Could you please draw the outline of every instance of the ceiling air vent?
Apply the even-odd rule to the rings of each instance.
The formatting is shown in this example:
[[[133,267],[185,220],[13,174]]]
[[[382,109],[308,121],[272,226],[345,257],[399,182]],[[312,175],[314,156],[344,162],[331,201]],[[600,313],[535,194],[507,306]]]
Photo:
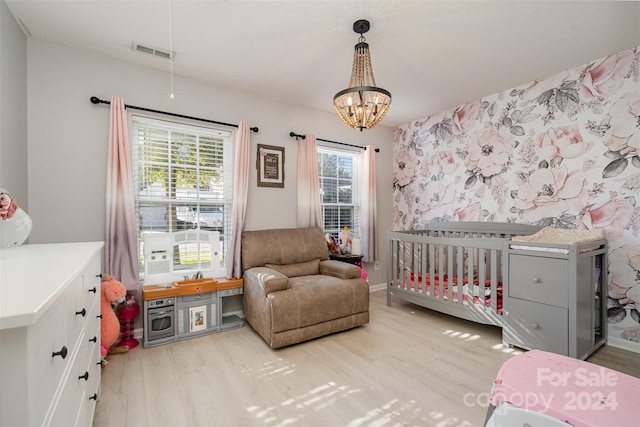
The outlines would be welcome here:
[[[146,54],[151,55],[165,59],[171,59],[175,59],[175,51],[172,56],[169,50],[155,48],[139,44],[140,43],[132,42],[132,49],[133,51]]]

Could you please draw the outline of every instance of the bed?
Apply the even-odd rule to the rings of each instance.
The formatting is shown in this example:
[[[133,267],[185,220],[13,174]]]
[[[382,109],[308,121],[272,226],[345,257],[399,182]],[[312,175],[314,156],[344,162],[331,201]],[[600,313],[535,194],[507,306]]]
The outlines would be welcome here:
[[[530,235],[539,231],[541,227],[511,223],[464,222],[434,222],[422,230],[388,232],[389,256],[387,305],[391,305],[393,296],[430,309],[479,323],[501,325],[502,300],[504,268],[503,253],[505,241],[519,235]]]
[[[605,342],[606,309],[603,296],[606,292],[607,277],[606,242],[603,230],[564,230],[511,223],[467,222],[437,222],[428,224],[425,230],[393,231],[388,233],[389,255],[387,294],[387,305],[391,305],[393,298],[399,298],[426,308],[475,322],[503,327],[503,344],[528,349],[540,349],[583,359]]]

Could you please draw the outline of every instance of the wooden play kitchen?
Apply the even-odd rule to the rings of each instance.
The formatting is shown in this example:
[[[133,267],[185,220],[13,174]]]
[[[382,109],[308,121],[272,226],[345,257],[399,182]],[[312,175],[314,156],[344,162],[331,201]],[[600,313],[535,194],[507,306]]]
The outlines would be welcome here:
[[[234,278],[198,278],[173,282],[168,285],[147,285],[143,286],[142,296],[144,304],[144,329],[143,346],[146,348],[186,339],[237,328],[244,326],[244,320],[242,309],[243,280]]]

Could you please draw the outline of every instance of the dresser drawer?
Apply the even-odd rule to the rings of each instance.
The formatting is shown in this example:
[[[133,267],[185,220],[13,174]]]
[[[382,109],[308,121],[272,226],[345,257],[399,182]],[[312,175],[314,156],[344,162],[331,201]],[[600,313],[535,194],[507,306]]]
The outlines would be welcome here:
[[[52,408],[52,412],[50,422],[50,426],[78,426],[81,409],[82,398],[86,384],[89,378],[86,368],[87,346],[81,344],[71,367],[65,380],[59,399]],[[81,336],[80,343],[84,342],[84,336]]]
[[[90,351],[86,370],[89,374],[89,378],[81,402],[82,409],[79,421],[79,425],[84,425],[91,426],[99,394],[100,379],[101,373],[101,356],[99,350],[99,343]]]
[[[29,359],[28,364],[32,370],[34,378],[38,386],[31,390],[33,398],[35,415],[34,419],[40,424],[44,419],[50,404],[62,380],[64,373],[73,357],[74,347],[77,336],[67,337],[68,306],[64,297],[60,297],[54,306],[31,328],[29,336],[29,346],[31,350],[28,354]]]
[[[78,281],[71,286],[74,288],[73,298],[69,298],[67,301],[67,335],[71,344],[74,345],[73,339],[78,339],[80,333],[86,325],[90,307],[85,305],[84,296],[82,293],[82,285],[80,277]]]
[[[508,296],[564,308],[568,307],[568,283],[566,267],[566,262],[560,259],[532,256],[510,254],[508,292]]]
[[[526,349],[537,349],[562,354],[568,354],[568,309],[533,302],[510,298],[506,310],[503,328],[507,328],[504,335],[509,337],[508,343]]]
[[[83,277],[83,292],[85,300],[85,306],[90,307],[95,299],[99,300],[101,288],[101,260],[98,258],[94,258],[85,269],[82,275]]]
[[[77,349],[69,363],[71,363],[68,373],[63,379],[62,390],[59,400],[51,410],[50,426],[90,426],[96,400],[88,400],[91,396],[96,395],[100,382],[101,368],[98,364],[100,360],[99,345],[99,323],[96,316],[99,312],[99,306],[98,301],[94,301],[87,314],[86,328],[80,332]]]

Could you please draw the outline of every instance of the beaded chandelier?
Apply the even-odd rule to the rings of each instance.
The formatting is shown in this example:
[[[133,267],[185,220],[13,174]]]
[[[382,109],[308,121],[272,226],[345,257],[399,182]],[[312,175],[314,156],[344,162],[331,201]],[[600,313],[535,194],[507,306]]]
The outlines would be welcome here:
[[[361,35],[355,47],[354,57],[351,76],[348,88],[340,91],[334,97],[333,101],[334,107],[344,124],[352,128],[362,130],[372,128],[381,121],[389,109],[391,102],[391,94],[387,90],[376,87],[370,57],[369,46],[363,35],[371,28],[368,20],[358,20],[353,25],[353,31]]]

